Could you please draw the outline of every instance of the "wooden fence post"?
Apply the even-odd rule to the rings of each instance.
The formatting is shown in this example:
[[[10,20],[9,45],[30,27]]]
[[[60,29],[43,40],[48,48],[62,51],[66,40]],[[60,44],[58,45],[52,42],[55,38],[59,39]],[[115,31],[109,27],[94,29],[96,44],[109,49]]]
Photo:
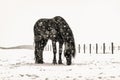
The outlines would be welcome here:
[[[89,51],[91,55],[91,44],[89,44]]]
[[[105,55],[105,43],[103,43],[103,52]]]
[[[78,46],[78,53],[80,53],[80,43]]]
[[[86,47],[84,43],[83,50],[84,48],[84,54],[85,52],[85,47]]]
[[[96,55],[98,52],[98,44],[96,42]]]
[[[111,49],[113,55],[114,53],[114,46],[113,41],[111,44]]]

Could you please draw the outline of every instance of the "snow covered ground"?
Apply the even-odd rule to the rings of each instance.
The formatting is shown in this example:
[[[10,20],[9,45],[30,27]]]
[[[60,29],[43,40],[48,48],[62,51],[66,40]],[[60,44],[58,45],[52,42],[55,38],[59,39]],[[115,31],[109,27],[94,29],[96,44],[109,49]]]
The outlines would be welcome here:
[[[53,65],[52,63],[52,59],[53,55],[52,52],[44,52],[44,64],[35,64],[34,61],[34,51],[32,50],[19,49],[15,49],[3,50],[1,48],[0,53],[0,80],[120,80],[120,55],[119,53],[113,54],[85,54],[79,53],[77,54],[75,59],[73,59],[73,63],[71,66],[67,66],[65,63],[65,59],[63,56],[63,65]]]

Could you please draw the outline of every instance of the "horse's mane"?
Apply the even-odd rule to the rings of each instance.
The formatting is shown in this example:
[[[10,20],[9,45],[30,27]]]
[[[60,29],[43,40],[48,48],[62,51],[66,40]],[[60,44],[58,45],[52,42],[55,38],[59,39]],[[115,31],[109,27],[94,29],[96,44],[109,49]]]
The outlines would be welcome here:
[[[56,16],[55,18],[54,16],[55,21],[63,25],[67,25],[66,26],[69,30],[69,32],[67,32],[71,35],[70,36],[66,36],[62,35],[65,46],[66,46],[70,45],[71,47],[64,48],[67,49],[71,50],[71,53],[74,58],[76,53],[75,47],[75,43],[74,38],[72,31],[66,21],[60,16]],[[66,38],[67,37],[69,37],[70,41],[73,41],[71,42],[67,41]],[[67,31],[62,31],[65,33]]]
[[[73,42],[64,42],[65,47],[65,51],[69,50],[71,53],[72,57],[75,57],[76,53],[75,44],[74,39]]]

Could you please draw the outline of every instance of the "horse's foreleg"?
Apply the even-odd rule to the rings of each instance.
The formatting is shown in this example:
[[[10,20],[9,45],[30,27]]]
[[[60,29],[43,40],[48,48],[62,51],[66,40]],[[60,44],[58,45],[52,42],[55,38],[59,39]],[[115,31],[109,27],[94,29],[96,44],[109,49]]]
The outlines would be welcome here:
[[[58,63],[61,64],[62,64],[62,57],[61,59],[62,53],[62,47],[63,43],[59,43],[59,59]]]
[[[53,60],[53,64],[57,64],[56,59],[56,51],[57,53],[56,48],[56,41],[53,41],[52,43],[53,49],[53,53],[54,55]]]
[[[41,63],[42,65],[43,61],[43,46],[42,48],[40,42],[35,42],[35,63]]]

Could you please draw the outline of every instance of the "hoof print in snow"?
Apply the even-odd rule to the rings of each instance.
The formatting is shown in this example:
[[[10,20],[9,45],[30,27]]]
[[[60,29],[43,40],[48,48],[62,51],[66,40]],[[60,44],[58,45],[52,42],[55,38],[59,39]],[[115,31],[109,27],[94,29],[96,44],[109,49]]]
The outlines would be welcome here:
[[[73,80],[79,80],[75,78],[74,78]]]
[[[78,78],[82,78],[82,76],[78,76]]]
[[[98,77],[98,79],[102,79],[102,77]]]
[[[45,78],[45,80],[50,80],[47,78]]]
[[[110,76],[110,78],[115,78],[115,76]]]
[[[22,77],[24,77],[24,75],[22,74],[19,75]]]
[[[70,76],[66,76],[66,78],[70,78]]]

